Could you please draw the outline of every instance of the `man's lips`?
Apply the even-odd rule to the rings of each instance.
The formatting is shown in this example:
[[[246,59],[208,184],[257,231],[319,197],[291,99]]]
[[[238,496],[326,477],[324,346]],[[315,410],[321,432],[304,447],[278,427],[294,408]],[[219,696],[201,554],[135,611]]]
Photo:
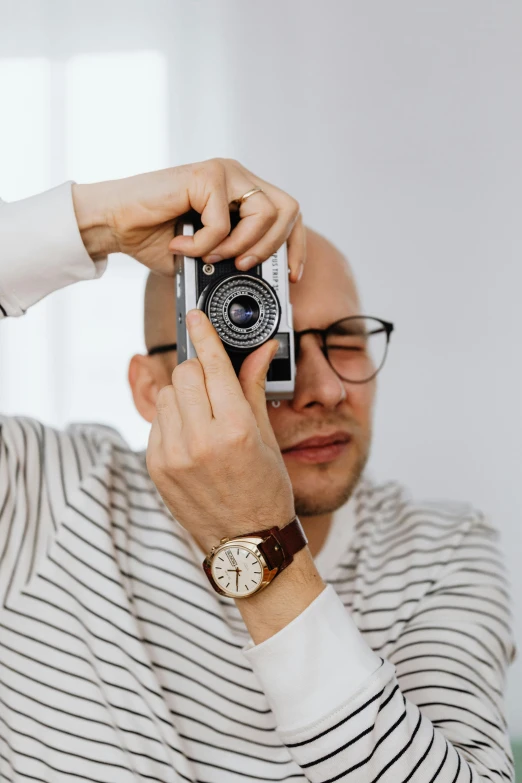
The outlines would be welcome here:
[[[351,440],[351,436],[347,432],[338,431],[329,435],[312,437],[299,442],[288,448],[283,450],[283,455],[302,462],[313,463],[319,463],[332,461],[343,453],[346,449]]]
[[[351,439],[350,434],[342,431],[338,431],[329,435],[312,437],[299,442],[283,450],[283,452],[292,450],[326,446],[336,443],[348,443]]]

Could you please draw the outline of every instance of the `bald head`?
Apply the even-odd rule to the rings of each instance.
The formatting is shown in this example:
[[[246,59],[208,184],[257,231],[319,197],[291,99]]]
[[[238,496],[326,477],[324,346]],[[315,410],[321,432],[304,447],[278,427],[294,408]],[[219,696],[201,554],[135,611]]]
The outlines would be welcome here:
[[[316,272],[319,274],[327,268],[329,274],[333,274],[346,281],[349,285],[353,287],[356,293],[356,282],[350,265],[347,259],[336,246],[322,235],[314,230],[306,227],[307,261],[311,262],[309,268],[312,273]]]
[[[290,287],[290,294],[294,312],[294,325],[296,329],[324,326],[348,314],[347,307],[354,314],[360,312],[360,301],[354,276],[347,259],[330,241],[314,230],[307,228],[306,234],[307,250],[307,258],[303,275],[298,284]],[[312,313],[316,313],[321,323],[308,323]],[[341,311],[337,315],[332,309],[338,301]]]

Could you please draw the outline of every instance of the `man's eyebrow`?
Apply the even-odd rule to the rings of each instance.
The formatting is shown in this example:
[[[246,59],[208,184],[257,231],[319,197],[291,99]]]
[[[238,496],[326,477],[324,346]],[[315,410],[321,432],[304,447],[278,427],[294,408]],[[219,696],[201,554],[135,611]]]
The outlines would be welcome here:
[[[153,347],[147,352],[149,356],[157,354],[163,353],[174,350],[177,350],[177,343],[173,343],[169,344],[165,344]]]
[[[329,330],[331,334],[348,335],[359,335],[368,334],[365,323],[363,318],[361,316],[360,320],[355,320],[348,319],[332,324]]]

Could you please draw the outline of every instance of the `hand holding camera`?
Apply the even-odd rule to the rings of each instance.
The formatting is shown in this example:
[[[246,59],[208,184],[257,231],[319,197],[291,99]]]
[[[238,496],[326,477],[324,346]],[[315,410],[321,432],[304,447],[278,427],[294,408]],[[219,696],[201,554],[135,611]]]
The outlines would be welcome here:
[[[167,275],[174,275],[173,252],[217,262],[217,258],[236,258],[237,267],[247,270],[269,257],[287,240],[291,281],[297,281],[304,259],[305,238],[298,203],[285,192],[257,177],[236,161],[227,159],[212,159],[204,162],[171,168],[118,180],[73,186],[74,207],[83,242],[94,261],[116,251],[130,255],[155,272]],[[193,236],[173,238],[175,220],[190,210],[194,210],[201,215],[201,226]],[[260,188],[251,197],[242,202],[238,225],[230,232],[230,204],[238,202],[247,192]]]
[[[188,336],[180,328],[180,339],[186,350],[172,376],[172,384],[160,390],[147,451],[147,464],[151,475],[171,512],[206,547],[220,537],[275,524],[285,525],[294,515],[292,487],[266,411],[265,377],[276,352],[272,382],[274,396],[291,396],[293,385],[293,334],[288,294],[289,280],[298,281],[305,259],[305,236],[297,202],[285,193],[255,176],[235,161],[218,159],[111,182],[73,186],[74,206],[83,241],[94,260],[115,251],[129,254],[158,274],[175,275],[173,254],[177,256],[177,303],[183,323],[188,310],[195,310],[200,319],[190,325],[194,312],[188,313]],[[192,215],[181,220],[182,230],[173,236],[178,217]]]
[[[194,309],[187,315],[187,327],[198,358],[179,363],[172,374],[172,385],[164,387],[158,394],[157,415],[153,422],[147,450],[147,468],[169,510],[207,551],[222,537],[237,535],[249,530],[287,524],[294,517],[294,503],[291,483],[267,414],[264,381],[268,367],[277,346],[275,341],[267,342],[246,357],[238,377],[216,331],[204,313]]]

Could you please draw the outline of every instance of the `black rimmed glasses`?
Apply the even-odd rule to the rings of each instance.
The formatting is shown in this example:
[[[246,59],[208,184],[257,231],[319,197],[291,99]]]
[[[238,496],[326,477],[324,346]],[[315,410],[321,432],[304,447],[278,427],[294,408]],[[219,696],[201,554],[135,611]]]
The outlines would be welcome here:
[[[394,329],[393,323],[369,316],[349,316],[333,323],[324,329],[308,329],[294,332],[296,363],[300,354],[302,337],[309,334],[317,335],[320,341],[321,351],[336,374],[344,381],[359,384],[371,381],[383,367],[387,354],[391,334]],[[176,343],[155,346],[148,351],[149,356],[178,349]]]
[[[336,374],[344,381],[360,384],[371,381],[383,367],[387,354],[391,334],[394,328],[393,323],[369,316],[350,316],[334,322],[325,329],[309,329],[294,333],[296,362],[299,356],[302,337],[308,334],[318,335],[323,354]]]

